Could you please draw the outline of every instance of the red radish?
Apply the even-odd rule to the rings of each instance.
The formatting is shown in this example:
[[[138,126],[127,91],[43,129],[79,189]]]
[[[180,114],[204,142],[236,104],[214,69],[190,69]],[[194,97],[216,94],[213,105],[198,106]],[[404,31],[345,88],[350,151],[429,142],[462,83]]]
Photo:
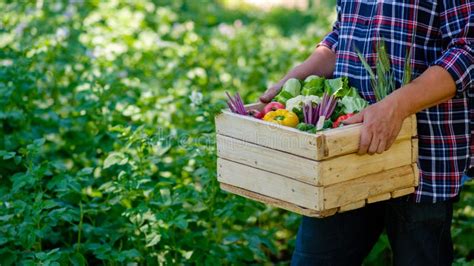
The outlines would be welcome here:
[[[263,115],[267,114],[268,112],[275,111],[279,109],[285,109],[285,105],[281,103],[277,102],[271,102],[266,105],[263,110]]]
[[[254,118],[261,119],[265,116],[264,115],[263,110],[262,112],[255,109],[251,109],[253,110],[249,110],[249,115],[253,116]]]

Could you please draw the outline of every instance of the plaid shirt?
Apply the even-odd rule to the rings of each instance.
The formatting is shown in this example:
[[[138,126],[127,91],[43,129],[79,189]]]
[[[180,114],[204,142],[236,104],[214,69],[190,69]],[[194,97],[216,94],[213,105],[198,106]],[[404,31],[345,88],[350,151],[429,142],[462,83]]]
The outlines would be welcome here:
[[[409,47],[413,47],[411,62],[413,78],[419,76],[429,67],[435,65],[441,66],[451,74],[457,86],[457,93],[454,99],[417,113],[418,124],[420,184],[414,195],[417,202],[431,202],[444,201],[456,196],[459,192],[461,185],[461,177],[467,167],[474,164],[471,160],[474,149],[474,138],[472,144],[474,113],[474,69],[473,65],[474,53],[474,2],[469,0],[433,0],[421,1],[367,0],[337,1],[338,18],[333,29],[320,44],[330,48],[337,54],[335,77],[348,76],[352,85],[358,88],[362,96],[373,104],[375,100],[368,73],[363,67],[355,52],[355,47],[363,54],[371,66],[375,67],[375,42],[380,39],[384,40],[391,59],[393,73],[397,82],[397,87],[401,86],[406,55]]]

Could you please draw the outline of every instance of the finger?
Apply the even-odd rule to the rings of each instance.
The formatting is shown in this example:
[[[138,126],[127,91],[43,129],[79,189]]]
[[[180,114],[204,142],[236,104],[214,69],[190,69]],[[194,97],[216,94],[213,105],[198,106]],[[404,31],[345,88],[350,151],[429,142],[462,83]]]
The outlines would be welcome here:
[[[371,155],[375,154],[375,152],[376,152],[379,145],[381,141],[380,139],[379,139],[375,136],[373,136],[367,152],[367,153]]]
[[[358,123],[362,123],[363,122],[364,114],[363,112],[360,112],[349,118],[341,122],[346,125]]]
[[[268,89],[267,90],[260,98],[259,98],[262,103],[267,103],[273,100],[274,97],[279,93],[280,89],[280,88],[273,87]]]
[[[377,154],[381,154],[386,150],[387,142],[388,141],[381,140],[379,143],[378,147],[376,151]]]
[[[364,129],[363,129],[361,133],[359,148],[358,154],[361,155],[366,154],[367,152],[372,139],[372,133]]]
[[[394,144],[396,140],[396,136],[392,136],[388,141],[385,147],[385,151],[386,151]]]
[[[386,150],[387,150],[396,142],[398,135],[400,131],[400,129],[396,130],[394,130],[391,135],[389,140],[387,141]]]

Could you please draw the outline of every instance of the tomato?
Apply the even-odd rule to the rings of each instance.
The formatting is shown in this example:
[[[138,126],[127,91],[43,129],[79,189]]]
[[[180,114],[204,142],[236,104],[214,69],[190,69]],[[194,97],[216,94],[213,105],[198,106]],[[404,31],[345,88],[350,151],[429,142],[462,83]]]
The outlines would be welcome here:
[[[336,128],[340,126],[342,122],[343,121],[355,115],[352,113],[348,114],[339,116],[333,124],[332,128]]]

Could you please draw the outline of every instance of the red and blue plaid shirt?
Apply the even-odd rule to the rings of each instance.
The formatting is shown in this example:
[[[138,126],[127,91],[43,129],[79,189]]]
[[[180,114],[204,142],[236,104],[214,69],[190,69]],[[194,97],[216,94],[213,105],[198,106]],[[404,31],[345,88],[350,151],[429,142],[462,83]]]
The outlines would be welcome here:
[[[469,0],[448,1],[444,0],[410,0],[396,1],[392,0],[338,1],[337,7],[338,17],[333,29],[320,44],[331,48],[337,55],[335,77],[348,76],[352,85],[358,88],[362,96],[373,104],[375,100],[368,73],[362,65],[356,53],[356,48],[363,54],[371,66],[375,66],[376,55],[374,50],[377,40],[384,39],[391,59],[393,73],[397,82],[397,87],[401,86],[406,55],[409,48],[413,47],[411,64],[414,78],[420,75],[429,67],[435,65],[441,66],[451,74],[457,86],[457,93],[454,99],[417,113],[418,124],[420,184],[414,195],[417,202],[431,202],[444,201],[456,196],[459,192],[461,185],[461,178],[467,167],[474,164],[471,160],[474,149],[473,129],[474,111],[474,68],[473,64],[474,54],[474,2]]]

